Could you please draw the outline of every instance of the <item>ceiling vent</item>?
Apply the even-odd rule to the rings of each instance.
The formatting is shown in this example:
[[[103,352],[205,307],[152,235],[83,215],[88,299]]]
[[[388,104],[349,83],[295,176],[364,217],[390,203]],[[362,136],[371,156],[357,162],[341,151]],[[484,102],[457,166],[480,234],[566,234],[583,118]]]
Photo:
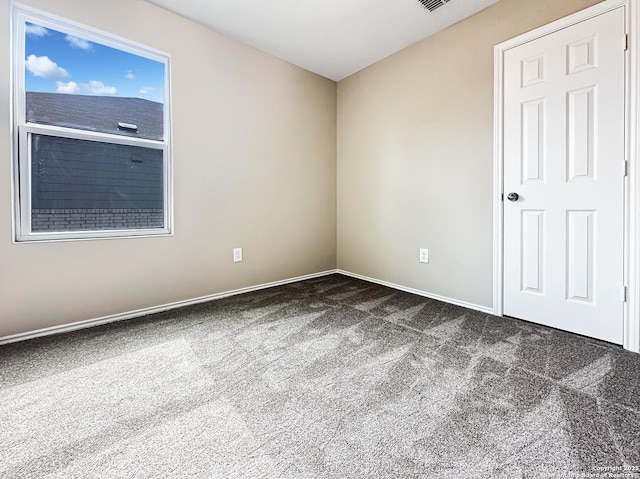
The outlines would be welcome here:
[[[431,12],[451,1],[452,0],[418,0],[423,6]]]

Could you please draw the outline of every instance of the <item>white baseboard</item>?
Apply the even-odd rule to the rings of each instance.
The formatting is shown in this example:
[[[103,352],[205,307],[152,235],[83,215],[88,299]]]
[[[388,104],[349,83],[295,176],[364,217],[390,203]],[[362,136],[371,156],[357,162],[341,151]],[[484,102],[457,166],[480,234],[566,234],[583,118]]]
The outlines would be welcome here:
[[[494,314],[493,308],[474,304],[435,294],[411,288],[381,280],[338,269],[336,272],[343,275],[378,284],[395,289],[447,303],[490,314]]]
[[[0,345],[56,334],[64,333],[123,320],[131,319],[182,307],[222,299],[228,297],[300,281],[317,278],[336,273],[392,288],[398,290],[456,305],[490,314],[494,313],[494,309],[430,293],[338,269],[321,272],[234,290],[200,297],[137,310],[63,325],[40,329],[23,333],[0,337]]]
[[[45,328],[23,333],[0,337],[0,345],[46,336],[63,333],[105,324],[118,321],[130,319],[170,310],[182,307],[221,299],[232,296],[296,282],[320,277],[336,273],[337,270],[326,271],[268,283],[200,297],[136,310],[73,323]]]

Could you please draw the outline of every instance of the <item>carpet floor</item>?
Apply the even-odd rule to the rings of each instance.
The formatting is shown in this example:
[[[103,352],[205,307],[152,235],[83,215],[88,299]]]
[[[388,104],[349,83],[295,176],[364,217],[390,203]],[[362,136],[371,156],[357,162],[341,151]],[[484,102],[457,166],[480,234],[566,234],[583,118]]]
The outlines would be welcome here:
[[[137,319],[0,347],[0,478],[531,478],[600,477],[640,477],[640,357],[619,347],[521,321],[500,318],[339,275],[331,275]]]

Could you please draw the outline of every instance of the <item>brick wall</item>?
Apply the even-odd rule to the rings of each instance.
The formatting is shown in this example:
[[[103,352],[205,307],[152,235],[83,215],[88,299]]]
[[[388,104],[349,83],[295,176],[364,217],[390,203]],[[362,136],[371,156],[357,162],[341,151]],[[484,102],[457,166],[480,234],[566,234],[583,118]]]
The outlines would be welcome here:
[[[162,209],[33,209],[32,214],[32,232],[59,231],[102,230],[148,228],[161,228],[164,224],[164,215]]]

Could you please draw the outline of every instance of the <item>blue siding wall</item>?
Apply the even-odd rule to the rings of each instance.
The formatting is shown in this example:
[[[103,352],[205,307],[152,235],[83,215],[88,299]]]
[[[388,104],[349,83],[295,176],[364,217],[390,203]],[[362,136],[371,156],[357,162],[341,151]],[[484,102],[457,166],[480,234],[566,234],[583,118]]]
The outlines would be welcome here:
[[[91,209],[117,208],[122,209],[163,209],[163,154],[161,150],[72,139],[42,135],[32,135],[32,209],[72,209],[76,208]]]

